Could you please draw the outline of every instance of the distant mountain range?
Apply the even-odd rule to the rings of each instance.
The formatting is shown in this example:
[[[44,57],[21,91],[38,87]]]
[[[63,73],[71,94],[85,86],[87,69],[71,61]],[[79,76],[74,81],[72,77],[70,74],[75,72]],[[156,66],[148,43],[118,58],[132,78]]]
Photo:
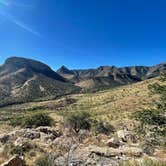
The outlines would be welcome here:
[[[17,103],[40,100],[46,100],[69,94],[73,93],[77,93],[81,91],[95,91],[103,89],[111,88],[136,82],[144,80],[158,76],[160,72],[165,71],[166,69],[166,63],[162,63],[158,65],[150,67],[144,66],[138,66],[118,68],[114,66],[102,66],[96,69],[78,70],[69,70],[67,67],[63,66],[56,72],[54,71],[47,65],[37,61],[29,59],[17,57],[12,57],[7,59],[4,64],[0,68],[0,106]]]
[[[111,88],[118,86],[124,85],[141,81],[148,79],[153,78],[159,75],[160,73],[161,72],[166,70],[166,62],[158,65],[153,66],[149,67],[145,66],[135,66],[118,68],[114,66],[99,66],[101,67],[95,69],[75,70],[69,70],[67,67],[63,66],[57,71],[57,73],[68,80],[72,82],[76,85],[84,89],[89,90],[93,90],[91,91],[97,90]]]

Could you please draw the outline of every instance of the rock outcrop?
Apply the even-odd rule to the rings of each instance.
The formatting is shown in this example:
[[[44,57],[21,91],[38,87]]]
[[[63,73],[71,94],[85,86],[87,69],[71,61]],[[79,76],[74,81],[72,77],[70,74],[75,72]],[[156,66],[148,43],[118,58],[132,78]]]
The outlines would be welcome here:
[[[74,145],[76,146],[73,146],[69,152],[69,153],[62,157],[60,157],[55,160],[55,164],[58,166],[62,166],[67,163],[70,165],[77,165],[81,166],[88,165],[96,166],[94,165],[113,166],[117,166],[121,160],[125,160],[131,158],[139,158],[143,156],[143,153],[141,149],[132,147],[126,147],[115,149],[114,148],[100,147],[94,145],[85,147],[84,145],[79,145],[81,146]]]

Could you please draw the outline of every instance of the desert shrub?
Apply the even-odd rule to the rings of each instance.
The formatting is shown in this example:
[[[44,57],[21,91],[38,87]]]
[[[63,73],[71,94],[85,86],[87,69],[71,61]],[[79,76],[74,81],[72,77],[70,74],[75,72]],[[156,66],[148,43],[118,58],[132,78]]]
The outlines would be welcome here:
[[[91,115],[88,113],[84,111],[79,112],[81,111],[72,113],[65,118],[65,123],[77,133],[82,129],[86,130],[90,130],[91,126]]]
[[[108,135],[114,132],[115,130],[115,129],[112,125],[107,122],[100,121],[96,121],[93,125],[93,127],[96,133],[99,134],[103,134]]]
[[[17,126],[21,126],[23,122],[24,118],[25,117],[15,117],[11,119],[9,123],[10,125],[16,127]]]
[[[10,143],[6,144],[2,153],[6,156],[15,155],[23,155],[25,153],[30,151],[33,147],[29,142],[27,142],[23,143],[20,147],[19,145],[16,146],[12,143]]]
[[[139,136],[146,140],[149,144],[149,142],[153,144],[154,145],[161,145],[165,146],[166,142],[166,99],[166,73],[162,73],[160,77],[160,83],[156,83],[154,84],[149,86],[149,91],[150,89],[151,94],[156,94],[160,96],[159,102],[155,103],[156,108],[139,111],[133,113],[132,118],[133,118],[138,122],[139,122],[136,128],[137,133],[138,131]]]
[[[45,155],[47,156],[42,156],[36,160],[35,165],[36,166],[54,166],[55,165],[54,162],[54,158],[50,155]]]
[[[139,111],[134,113],[133,115],[133,119],[134,117],[135,119],[140,121],[142,123],[146,125],[156,125],[161,126],[166,124],[166,117],[161,114],[156,110],[142,110],[144,111]]]
[[[44,113],[35,113],[37,114],[32,114],[25,117],[12,119],[10,123],[13,126],[19,126],[29,128],[35,128],[41,126],[51,126],[53,123],[53,119],[51,117]]]

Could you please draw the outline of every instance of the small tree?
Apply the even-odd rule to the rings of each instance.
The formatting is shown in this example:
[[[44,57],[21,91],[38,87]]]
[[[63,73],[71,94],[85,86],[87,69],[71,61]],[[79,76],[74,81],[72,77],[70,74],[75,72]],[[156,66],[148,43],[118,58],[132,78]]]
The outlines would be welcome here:
[[[53,120],[50,116],[45,113],[34,113],[36,114],[32,114],[24,117],[13,119],[11,120],[10,124],[14,126],[19,126],[29,128],[34,128],[42,126],[51,126],[53,124]]]
[[[81,129],[90,130],[91,126],[91,118],[90,114],[84,111],[80,111],[82,112],[76,112],[72,113],[66,117],[65,121],[67,125],[69,125],[77,134]]]

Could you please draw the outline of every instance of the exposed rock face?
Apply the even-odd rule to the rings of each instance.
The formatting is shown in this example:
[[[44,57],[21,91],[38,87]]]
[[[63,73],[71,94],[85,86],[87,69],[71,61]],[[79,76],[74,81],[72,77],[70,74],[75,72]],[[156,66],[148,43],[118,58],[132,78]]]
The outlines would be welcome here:
[[[10,142],[15,142],[16,145],[21,145],[24,141],[31,140],[40,140],[42,142],[52,141],[61,136],[62,135],[61,132],[54,128],[48,127],[38,127],[40,128],[32,129],[22,129],[11,132],[7,134],[4,134],[0,135],[0,143],[3,144]]]
[[[8,161],[0,165],[3,166],[26,166],[24,159],[16,155],[17,156],[14,156]]]
[[[69,165],[82,166],[88,165],[91,166],[101,165],[106,166],[118,166],[118,161],[116,159],[108,158],[107,156],[101,155],[99,155],[92,152],[97,151],[98,147],[94,146],[84,147],[77,147],[77,145],[76,145],[74,146],[73,146],[69,153],[70,154],[67,154],[63,157],[61,157],[55,160],[55,164],[58,166],[63,166],[67,164]]]
[[[76,145],[71,148],[70,152],[63,157],[61,157],[55,160],[55,164],[58,166],[61,166],[66,164],[67,163],[70,165],[76,165],[83,166],[87,165],[92,166],[100,165],[107,166],[117,166],[121,160],[135,157],[139,157],[138,158],[143,156],[143,153],[141,149],[137,148],[130,147],[125,147],[117,149],[111,148],[105,148],[96,146],[92,146],[84,147],[84,145],[80,146],[79,146]]]

